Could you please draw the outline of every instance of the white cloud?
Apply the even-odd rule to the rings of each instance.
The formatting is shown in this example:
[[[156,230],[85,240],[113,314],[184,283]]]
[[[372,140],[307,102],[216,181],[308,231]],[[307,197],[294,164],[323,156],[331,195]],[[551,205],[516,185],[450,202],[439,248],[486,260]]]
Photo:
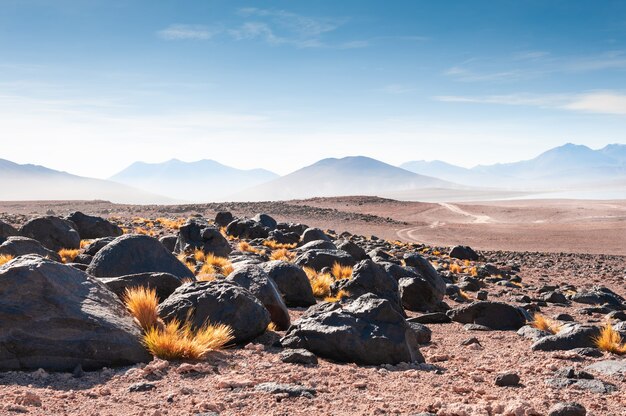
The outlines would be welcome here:
[[[210,30],[207,26],[200,25],[175,24],[157,32],[158,36],[166,40],[205,40],[209,39],[215,35],[215,31]]]
[[[581,111],[598,113],[626,115],[626,95],[609,92],[595,92],[578,96],[571,102],[567,104],[564,108]]]

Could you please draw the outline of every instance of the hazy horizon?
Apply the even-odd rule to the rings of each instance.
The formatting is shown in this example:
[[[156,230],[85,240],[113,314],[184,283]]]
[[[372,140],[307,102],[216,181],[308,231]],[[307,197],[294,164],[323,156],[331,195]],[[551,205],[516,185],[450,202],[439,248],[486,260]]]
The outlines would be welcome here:
[[[45,0],[0,1],[0,46],[4,56],[0,68],[0,135],[5,145],[0,157],[20,164],[32,163],[82,176],[108,178],[136,161],[158,163],[174,158],[185,161],[209,159],[240,169],[263,168],[283,175],[327,157],[368,156],[396,166],[411,160],[439,160],[465,167],[530,159],[548,149],[570,142],[597,149],[611,143],[623,143],[626,130],[626,91],[623,83],[626,65],[626,4],[618,2],[471,2],[328,2],[188,1],[183,8],[178,2]]]

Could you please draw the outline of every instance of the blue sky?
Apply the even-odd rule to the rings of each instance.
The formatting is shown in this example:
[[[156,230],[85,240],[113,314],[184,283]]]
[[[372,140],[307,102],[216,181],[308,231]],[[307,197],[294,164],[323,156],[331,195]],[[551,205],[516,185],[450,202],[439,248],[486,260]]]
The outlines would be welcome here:
[[[263,167],[283,174],[327,156],[368,155],[396,165],[408,160],[439,159],[466,166],[530,158],[551,147],[571,141],[597,148],[609,143],[624,143],[626,131],[626,1],[276,1],[252,2],[197,0],[175,1],[105,0],[0,0],[0,157],[22,163],[35,163],[87,176],[108,177],[136,160],[160,162],[174,157],[190,161],[208,157],[238,168]]]

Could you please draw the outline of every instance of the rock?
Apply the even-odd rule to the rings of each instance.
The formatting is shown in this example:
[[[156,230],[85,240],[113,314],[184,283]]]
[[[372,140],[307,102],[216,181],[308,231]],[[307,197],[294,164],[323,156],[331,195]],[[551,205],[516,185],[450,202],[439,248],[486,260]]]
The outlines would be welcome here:
[[[132,384],[128,387],[128,391],[131,392],[143,392],[150,391],[156,389],[156,385],[152,383],[146,382],[140,382]]]
[[[360,261],[370,259],[365,251],[365,250],[352,241],[346,240],[342,240],[336,244],[336,248],[344,251],[351,255],[354,260],[358,262]]]
[[[166,235],[159,238],[159,242],[165,246],[170,252],[175,252],[178,239],[178,235]]]
[[[0,244],[4,243],[8,237],[16,236],[18,235],[18,231],[11,225],[7,223],[0,220]]]
[[[626,304],[625,299],[608,288],[599,286],[596,286],[591,289],[578,292],[571,296],[571,300],[575,302],[593,305],[605,305],[618,309],[624,309]]]
[[[467,246],[454,246],[449,253],[449,257],[464,260],[477,261],[479,260],[479,256],[471,247]]]
[[[23,393],[18,395],[15,399],[15,404],[23,406],[34,407],[42,407],[42,402],[41,397],[35,393],[31,391],[26,391]]]
[[[488,292],[484,290],[479,290],[476,295],[477,300],[484,301],[488,300]]]
[[[514,372],[506,372],[497,375],[495,379],[495,384],[500,387],[515,386],[519,386],[520,378],[518,374]]]
[[[215,225],[219,227],[225,227],[234,220],[234,218],[231,212],[225,211],[221,211],[216,214],[214,221]]]
[[[286,349],[280,352],[280,357],[281,361],[287,363],[299,364],[310,365],[317,365],[318,361],[317,357],[312,353],[305,349]]]
[[[517,330],[525,325],[528,317],[526,312],[521,309],[502,302],[478,301],[470,304],[460,306],[447,312],[448,316],[454,321],[466,324],[472,323],[484,326],[494,330]]]
[[[8,239],[0,245],[0,255],[7,255],[15,257],[31,254],[38,255],[56,261],[61,261],[60,256],[55,252],[46,248],[38,241],[30,238],[17,236],[8,237]]]
[[[626,360],[606,360],[602,361],[599,361],[585,367],[585,370],[595,373],[599,373],[604,375],[613,376],[626,376]]]
[[[289,313],[276,284],[263,269],[256,265],[246,265],[236,268],[231,274],[227,276],[227,280],[231,281],[246,289],[260,300],[262,304],[266,307],[270,314],[272,322],[274,322],[278,330],[286,330],[290,324],[290,320]]]
[[[599,336],[600,330],[596,327],[592,326],[572,325],[569,325],[562,327],[558,334],[545,337],[540,339],[534,343],[531,347],[532,350],[550,351],[561,350],[570,350],[576,348],[595,347],[594,338]]]
[[[558,403],[551,407],[548,412],[548,416],[586,416],[587,413],[585,407],[578,403],[570,402],[572,403],[565,403],[561,402],[563,403]]]
[[[206,221],[196,218],[190,218],[184,225],[180,227],[175,249],[175,252],[182,253],[188,253],[195,250],[200,250],[207,254],[211,253],[219,257],[228,257],[232,250],[228,241],[220,232],[217,228],[208,225]]]
[[[331,241],[330,237],[327,236],[321,229],[317,228],[308,228],[302,233],[300,245],[303,245],[312,241],[319,240]]]
[[[226,233],[231,236],[247,239],[255,239],[259,238],[266,239],[269,235],[269,230],[260,223],[251,219],[247,219],[234,219],[226,228]]]
[[[150,360],[150,356],[141,343],[141,331],[117,296],[87,274],[66,265],[36,256],[28,255],[11,261],[0,268],[0,370],[44,369],[54,371],[71,371],[79,365],[86,370],[98,369],[104,367],[129,365]]]
[[[363,260],[356,265],[353,270],[351,279],[342,279],[333,284],[333,292],[336,293],[342,290],[348,293],[348,297],[355,299],[367,293],[371,293],[383,299],[387,299],[402,316],[406,316],[401,304],[398,283],[393,277],[386,272],[384,268],[370,260]]]
[[[314,296],[310,283],[305,272],[299,267],[290,263],[282,261],[273,261],[260,265],[263,269],[276,284],[280,293],[284,300],[286,305],[290,307],[307,307],[316,304],[316,300]]]
[[[530,325],[525,325],[517,331],[517,334],[523,337],[531,340],[536,341],[542,338],[552,335],[552,333],[545,331],[541,330]]]
[[[433,313],[428,313],[415,317],[408,319],[409,322],[414,322],[424,324],[442,324],[451,323],[452,321],[450,317],[444,313],[440,312],[435,312]]]
[[[435,311],[444,298],[446,291],[446,284],[438,272],[432,266],[429,261],[417,254],[404,255],[404,260],[410,271],[419,275],[411,277],[411,279],[400,283],[400,290],[403,304],[408,310],[421,311]]]
[[[265,227],[269,230],[275,230],[277,226],[277,221],[273,218],[267,214],[261,213],[256,215],[251,219],[259,223]]]
[[[129,234],[117,238],[99,251],[94,257],[87,272],[96,277],[116,277],[150,272],[169,273],[181,279],[188,278],[194,280],[194,274],[156,239],[146,235]]]
[[[286,348],[304,348],[320,356],[342,362],[353,362],[366,365],[395,364],[402,362],[423,362],[424,360],[417,346],[415,334],[409,325],[388,300],[382,299],[368,293],[354,300],[349,300],[343,303],[321,303],[312,307],[297,321],[290,327],[281,343]]]
[[[300,234],[293,232],[288,232],[281,230],[273,230],[269,232],[268,239],[276,242],[282,244],[292,244],[297,245],[300,240]]]
[[[57,253],[60,249],[79,249],[81,237],[75,228],[75,225],[69,221],[53,216],[46,216],[32,219],[23,225],[20,230],[20,235],[37,240],[45,247]]]
[[[310,250],[337,250],[337,248],[333,242],[325,240],[315,240],[307,243],[296,249],[297,252],[302,253],[306,252]]]
[[[78,211],[76,211],[67,216],[66,219],[72,222],[76,227],[81,239],[93,239],[107,237],[116,237],[120,236],[124,233],[121,228],[107,220],[103,218],[84,214]]]
[[[543,295],[541,299],[546,302],[551,303],[567,304],[569,302],[568,301],[564,294],[559,291],[549,291]]]
[[[582,357],[589,357],[596,358],[603,357],[603,352],[596,348],[593,348],[587,347],[585,348],[575,348],[571,350],[569,350],[573,353],[577,354]]]
[[[600,380],[590,379],[555,378],[546,380],[546,384],[554,388],[561,389],[568,388],[578,390],[584,390],[599,394],[606,394],[611,393],[617,390],[616,386],[612,384],[604,382]]]
[[[343,266],[354,266],[356,261],[346,252],[339,250],[310,250],[300,255],[295,259],[294,263],[302,267],[309,267],[319,271],[326,267],[331,268],[335,262]]]
[[[177,277],[168,273],[142,273],[111,278],[100,278],[100,281],[106,285],[109,289],[122,299],[126,290],[135,287],[139,287],[152,288],[156,290],[156,294],[160,301],[164,301],[168,297],[182,284],[181,280]]]
[[[244,343],[262,334],[270,322],[270,316],[268,311],[258,299],[247,290],[231,282],[218,280],[209,282],[199,282],[184,284],[159,305],[159,316],[166,321],[176,318],[183,322],[189,313],[193,313],[192,324],[196,327],[203,325],[207,321],[229,325],[233,330],[236,343]]]
[[[271,382],[265,382],[267,383],[262,383],[255,386],[255,391],[263,391],[272,394],[286,394],[290,397],[298,397],[300,396],[309,398],[313,398],[314,395],[316,395],[316,390],[311,388],[307,388],[303,386],[295,384],[286,384]]]
[[[86,246],[83,252],[85,254],[89,255],[94,256],[103,248],[115,239],[114,237],[104,237],[106,238],[102,238],[96,239]]]
[[[407,321],[409,325],[413,330],[416,336],[416,341],[417,339],[418,344],[426,344],[430,343],[432,335],[432,331],[425,325],[420,323]]]

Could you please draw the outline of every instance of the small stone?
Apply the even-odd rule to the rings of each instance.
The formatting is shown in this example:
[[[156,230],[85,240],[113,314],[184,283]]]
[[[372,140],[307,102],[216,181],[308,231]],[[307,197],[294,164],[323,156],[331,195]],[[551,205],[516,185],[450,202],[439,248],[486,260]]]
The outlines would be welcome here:
[[[576,403],[558,403],[549,409],[548,416],[586,416],[587,413],[585,407],[580,404]]]
[[[156,387],[153,383],[141,382],[140,383],[136,383],[129,386],[128,391],[131,392],[142,392],[149,391],[157,388]]]
[[[15,404],[24,406],[35,407],[41,407],[42,403],[41,398],[37,394],[27,391],[22,394],[17,396],[15,399]]]
[[[488,292],[483,290],[479,290],[476,295],[478,300],[485,301],[488,299]]]
[[[292,384],[285,384],[270,382],[262,383],[255,386],[255,390],[267,392],[273,394],[285,394],[290,397],[296,397],[300,396],[304,397],[311,398],[317,393],[315,389],[305,387],[300,385]]]
[[[472,337],[465,340],[461,343],[461,345],[466,346],[474,344],[482,345],[481,344],[477,337]]]
[[[280,358],[282,362],[295,364],[314,365],[318,365],[318,360],[316,356],[308,350],[304,349],[286,349],[280,353]]]
[[[497,375],[495,381],[495,385],[502,387],[511,386],[515,386],[519,385],[520,379],[519,375],[514,372],[508,372],[502,373]]]

